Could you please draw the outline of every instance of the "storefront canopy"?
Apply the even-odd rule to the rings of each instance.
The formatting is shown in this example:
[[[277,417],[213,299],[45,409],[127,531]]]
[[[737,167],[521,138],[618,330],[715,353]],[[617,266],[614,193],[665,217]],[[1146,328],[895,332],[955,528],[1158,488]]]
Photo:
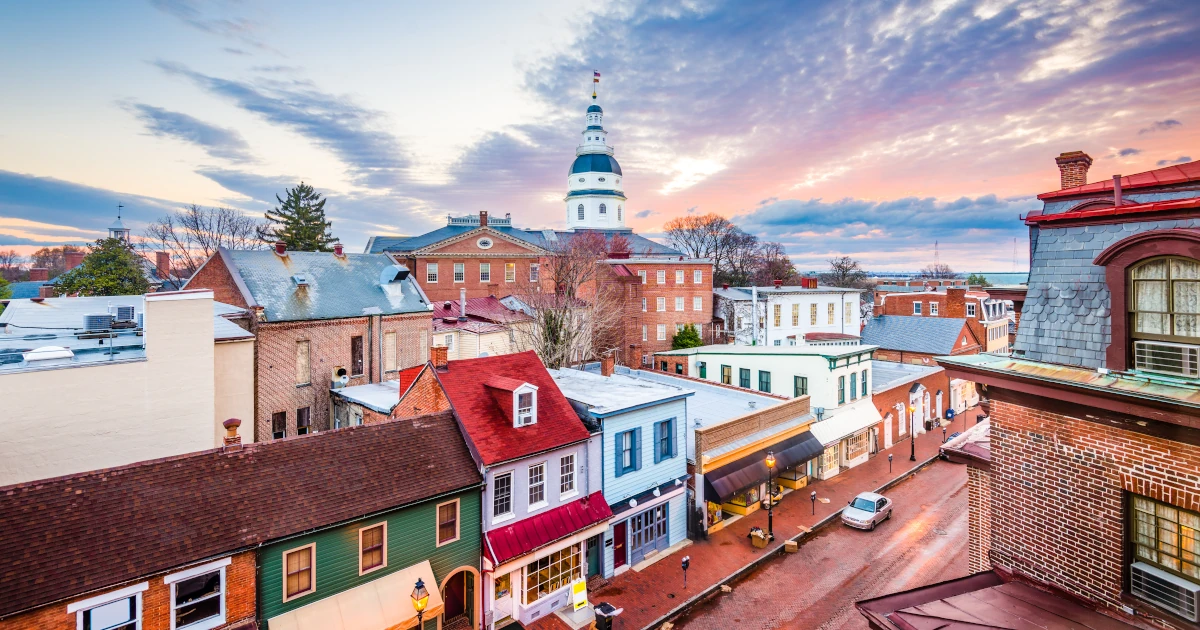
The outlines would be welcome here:
[[[267,624],[271,630],[388,630],[415,627],[417,615],[410,595],[419,577],[430,594],[424,617],[429,620],[442,612],[443,600],[430,564],[427,560],[367,583],[320,600],[269,619]]]
[[[810,432],[806,431],[711,471],[704,473],[705,500],[717,503],[725,503],[742,491],[758,483],[765,482],[769,472],[765,462],[767,451],[772,451],[777,461],[776,473],[803,463],[821,454],[825,448]]]
[[[828,446],[883,421],[879,411],[875,408],[870,399],[864,399],[860,401],[832,411],[825,419],[812,425],[810,431],[823,445]]]

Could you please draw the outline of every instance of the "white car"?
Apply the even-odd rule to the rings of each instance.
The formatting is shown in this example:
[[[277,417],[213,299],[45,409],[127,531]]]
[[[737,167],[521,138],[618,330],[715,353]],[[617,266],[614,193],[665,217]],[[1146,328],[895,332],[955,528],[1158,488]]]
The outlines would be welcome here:
[[[858,494],[841,513],[841,519],[843,523],[851,527],[872,531],[881,522],[890,518],[892,514],[893,505],[891,500],[879,494],[868,492]]]

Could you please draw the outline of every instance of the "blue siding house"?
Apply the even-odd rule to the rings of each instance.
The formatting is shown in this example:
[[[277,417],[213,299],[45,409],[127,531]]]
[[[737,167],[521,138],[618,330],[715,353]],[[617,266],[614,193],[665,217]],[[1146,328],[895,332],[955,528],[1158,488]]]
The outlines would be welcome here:
[[[599,373],[567,369],[550,370],[558,386],[584,422],[601,431],[602,492],[614,515],[604,536],[601,558],[601,573],[605,578],[621,573],[641,563],[655,560],[687,540],[687,485],[686,440],[687,399],[694,394],[690,390],[622,375],[602,375],[611,371],[611,367]]]

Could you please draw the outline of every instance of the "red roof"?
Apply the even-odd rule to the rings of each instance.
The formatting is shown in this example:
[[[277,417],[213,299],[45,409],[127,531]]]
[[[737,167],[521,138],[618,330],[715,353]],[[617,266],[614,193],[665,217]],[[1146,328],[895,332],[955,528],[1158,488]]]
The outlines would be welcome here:
[[[804,340],[809,341],[836,340],[844,340],[859,339],[860,336],[851,334],[819,332],[804,333]]]
[[[494,296],[467,299],[467,314],[470,319],[480,319],[492,322],[504,322],[530,319],[523,313],[509,309]],[[446,318],[457,317],[461,314],[460,300],[451,300],[447,301],[437,301],[433,303],[434,308],[433,317],[435,321]],[[449,308],[445,307],[449,303]]]
[[[612,264],[612,270],[617,276],[628,277],[632,277],[635,275],[626,265],[622,264]]]
[[[399,379],[399,391],[401,397],[418,377],[421,371],[425,368],[427,364],[422,364],[401,370],[398,375]]]
[[[1194,161],[1183,164],[1170,166],[1132,175],[1121,177],[1121,185],[1123,191],[1140,188],[1185,183],[1200,180],[1200,161]],[[1080,195],[1086,195],[1112,191],[1113,186],[1111,178],[1076,187],[1045,193],[1038,195],[1038,199],[1045,200]]]
[[[1036,224],[1085,219],[1101,219],[1112,216],[1122,216],[1176,210],[1200,208],[1200,197],[1146,203],[1075,210],[1057,214],[1041,215],[1031,215],[1026,218],[1026,224]]]
[[[528,351],[521,353],[471,359],[449,361],[446,369],[436,372],[445,393],[485,466],[493,465],[586,440],[589,433],[534,352]],[[486,385],[494,375],[537,386],[537,418],[534,424],[518,428],[495,399],[494,391]]]
[[[496,566],[545,546],[612,517],[612,512],[601,492],[597,491],[591,495],[516,522],[510,525],[486,532],[484,553]]]

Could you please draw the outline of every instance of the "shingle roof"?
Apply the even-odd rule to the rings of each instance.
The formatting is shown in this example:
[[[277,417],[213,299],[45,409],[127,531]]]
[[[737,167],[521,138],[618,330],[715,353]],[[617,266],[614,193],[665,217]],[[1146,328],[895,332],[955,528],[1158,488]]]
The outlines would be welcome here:
[[[484,465],[492,465],[586,440],[590,435],[533,350],[521,353],[472,359],[449,361],[447,369],[436,372],[445,393]],[[537,419],[534,425],[515,428],[513,419],[505,414],[497,403],[492,390],[485,384],[494,375],[532,384],[537,387]]]
[[[943,355],[948,355],[954,351],[955,344],[967,322],[965,318],[919,317],[915,316],[878,316],[868,321],[862,332],[862,344],[877,345],[882,349]]]
[[[418,236],[408,237],[391,237],[381,236],[373,237],[369,240],[367,254],[391,253],[401,253],[415,251],[481,228],[477,225],[448,225]],[[548,249],[554,247],[557,241],[568,239],[577,232],[553,230],[535,230],[489,225],[488,229],[541,249]],[[615,234],[622,234],[629,242],[631,251],[636,254],[648,253],[660,256],[675,256],[682,255],[679,251],[636,234],[627,230],[592,230],[603,234],[609,241]]]
[[[13,282],[8,285],[11,292],[10,299],[24,299],[39,297],[40,287],[48,283],[41,281],[23,281],[21,282]]]
[[[13,613],[290,535],[479,485],[482,480],[451,414],[443,413],[245,446],[238,452],[209,451],[0,488],[0,617]]]
[[[345,254],[342,258],[326,252],[288,252],[286,257],[277,256],[272,250],[222,250],[220,255],[224,256],[231,271],[236,270],[256,303],[263,307],[268,322],[330,319],[377,314],[415,313],[430,310],[429,301],[411,275],[401,280],[383,283],[383,276],[390,268],[403,269],[384,254]],[[297,285],[296,276],[303,276],[307,287]]]
[[[1121,186],[1123,191],[1141,188],[1179,184],[1200,180],[1200,161],[1194,161],[1183,164],[1175,165],[1127,176],[1121,177]],[[1046,193],[1038,195],[1038,199],[1043,200],[1053,199],[1077,195],[1084,195],[1102,193],[1113,189],[1112,178],[1080,186]]]

